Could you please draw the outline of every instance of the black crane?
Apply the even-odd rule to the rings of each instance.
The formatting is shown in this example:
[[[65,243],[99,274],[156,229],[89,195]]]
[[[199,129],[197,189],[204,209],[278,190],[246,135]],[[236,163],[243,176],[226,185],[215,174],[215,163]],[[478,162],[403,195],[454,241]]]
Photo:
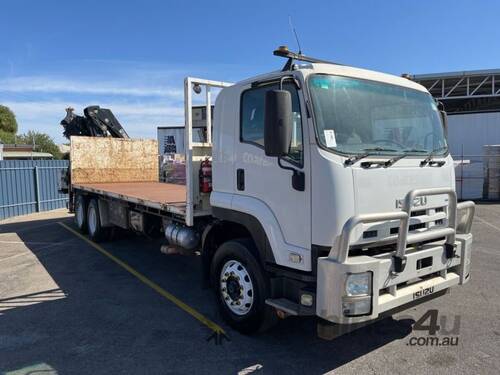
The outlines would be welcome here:
[[[113,137],[114,138],[130,138],[120,123],[116,118],[110,109],[102,108],[98,106],[89,106],[84,109],[84,116],[79,116],[74,113],[74,109],[70,107],[66,109],[67,115],[60,123],[64,129],[63,135],[68,139],[72,136]]]

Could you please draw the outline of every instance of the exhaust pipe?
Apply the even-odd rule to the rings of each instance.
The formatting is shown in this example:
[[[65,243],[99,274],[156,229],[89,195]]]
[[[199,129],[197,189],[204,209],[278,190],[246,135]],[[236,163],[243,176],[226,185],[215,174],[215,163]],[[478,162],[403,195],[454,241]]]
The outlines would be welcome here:
[[[188,250],[192,250],[196,249],[198,245],[200,240],[198,232],[188,227],[184,226],[178,225],[171,223],[166,226],[165,231],[165,236],[168,241],[170,245],[178,246]]]

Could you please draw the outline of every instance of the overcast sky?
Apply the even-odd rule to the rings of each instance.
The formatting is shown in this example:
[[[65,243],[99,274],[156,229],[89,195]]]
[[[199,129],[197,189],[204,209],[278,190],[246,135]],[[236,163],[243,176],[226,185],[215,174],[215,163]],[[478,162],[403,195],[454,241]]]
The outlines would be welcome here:
[[[423,73],[500,68],[500,30],[499,26],[500,1],[486,0],[467,1],[463,0],[299,1],[142,1],[40,1],[3,0],[0,27],[0,104],[7,105],[15,112],[22,132],[33,130],[47,132],[58,142],[64,141],[59,123],[64,116],[66,107],[71,106],[80,114],[85,106],[96,104],[112,110],[130,135],[137,137],[155,138],[157,126],[180,125],[183,121],[183,78],[187,75],[226,81],[234,81],[279,68],[285,62],[271,55],[272,50],[283,43],[297,49],[289,25],[289,14],[297,30],[304,54],[389,73]]]

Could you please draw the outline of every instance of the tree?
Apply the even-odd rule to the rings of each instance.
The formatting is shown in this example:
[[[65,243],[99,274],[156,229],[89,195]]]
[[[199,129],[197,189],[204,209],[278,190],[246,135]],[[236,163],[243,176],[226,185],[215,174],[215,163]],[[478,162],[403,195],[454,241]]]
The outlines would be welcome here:
[[[14,114],[8,107],[1,105],[0,106],[0,131],[2,131],[13,134],[17,134],[16,133],[18,129],[18,125]]]
[[[35,145],[34,151],[39,152],[45,152],[49,153],[53,155],[54,159],[60,159],[62,155],[58,147],[50,136],[44,133],[33,131],[28,131],[27,133],[23,134],[17,136],[17,144],[24,144]]]
[[[0,129],[0,143],[7,144],[11,144],[15,143],[15,141],[16,135],[13,133],[7,132],[3,130]]]

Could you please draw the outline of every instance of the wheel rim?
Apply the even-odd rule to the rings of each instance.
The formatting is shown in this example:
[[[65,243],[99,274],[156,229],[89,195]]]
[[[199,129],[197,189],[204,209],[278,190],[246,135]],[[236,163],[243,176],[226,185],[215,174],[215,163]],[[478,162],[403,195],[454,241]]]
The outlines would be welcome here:
[[[253,305],[254,295],[254,289],[250,275],[246,268],[239,262],[235,260],[231,260],[226,262],[222,268],[220,276],[220,290],[223,300],[230,311],[238,315],[244,315],[248,313]]]
[[[90,233],[93,234],[95,233],[97,226],[97,217],[95,209],[93,206],[91,206],[89,207],[88,218],[88,224]]]
[[[77,203],[76,210],[76,214],[77,224],[80,228],[81,227],[83,226],[83,222],[84,214],[82,204],[80,200],[78,200]]]

